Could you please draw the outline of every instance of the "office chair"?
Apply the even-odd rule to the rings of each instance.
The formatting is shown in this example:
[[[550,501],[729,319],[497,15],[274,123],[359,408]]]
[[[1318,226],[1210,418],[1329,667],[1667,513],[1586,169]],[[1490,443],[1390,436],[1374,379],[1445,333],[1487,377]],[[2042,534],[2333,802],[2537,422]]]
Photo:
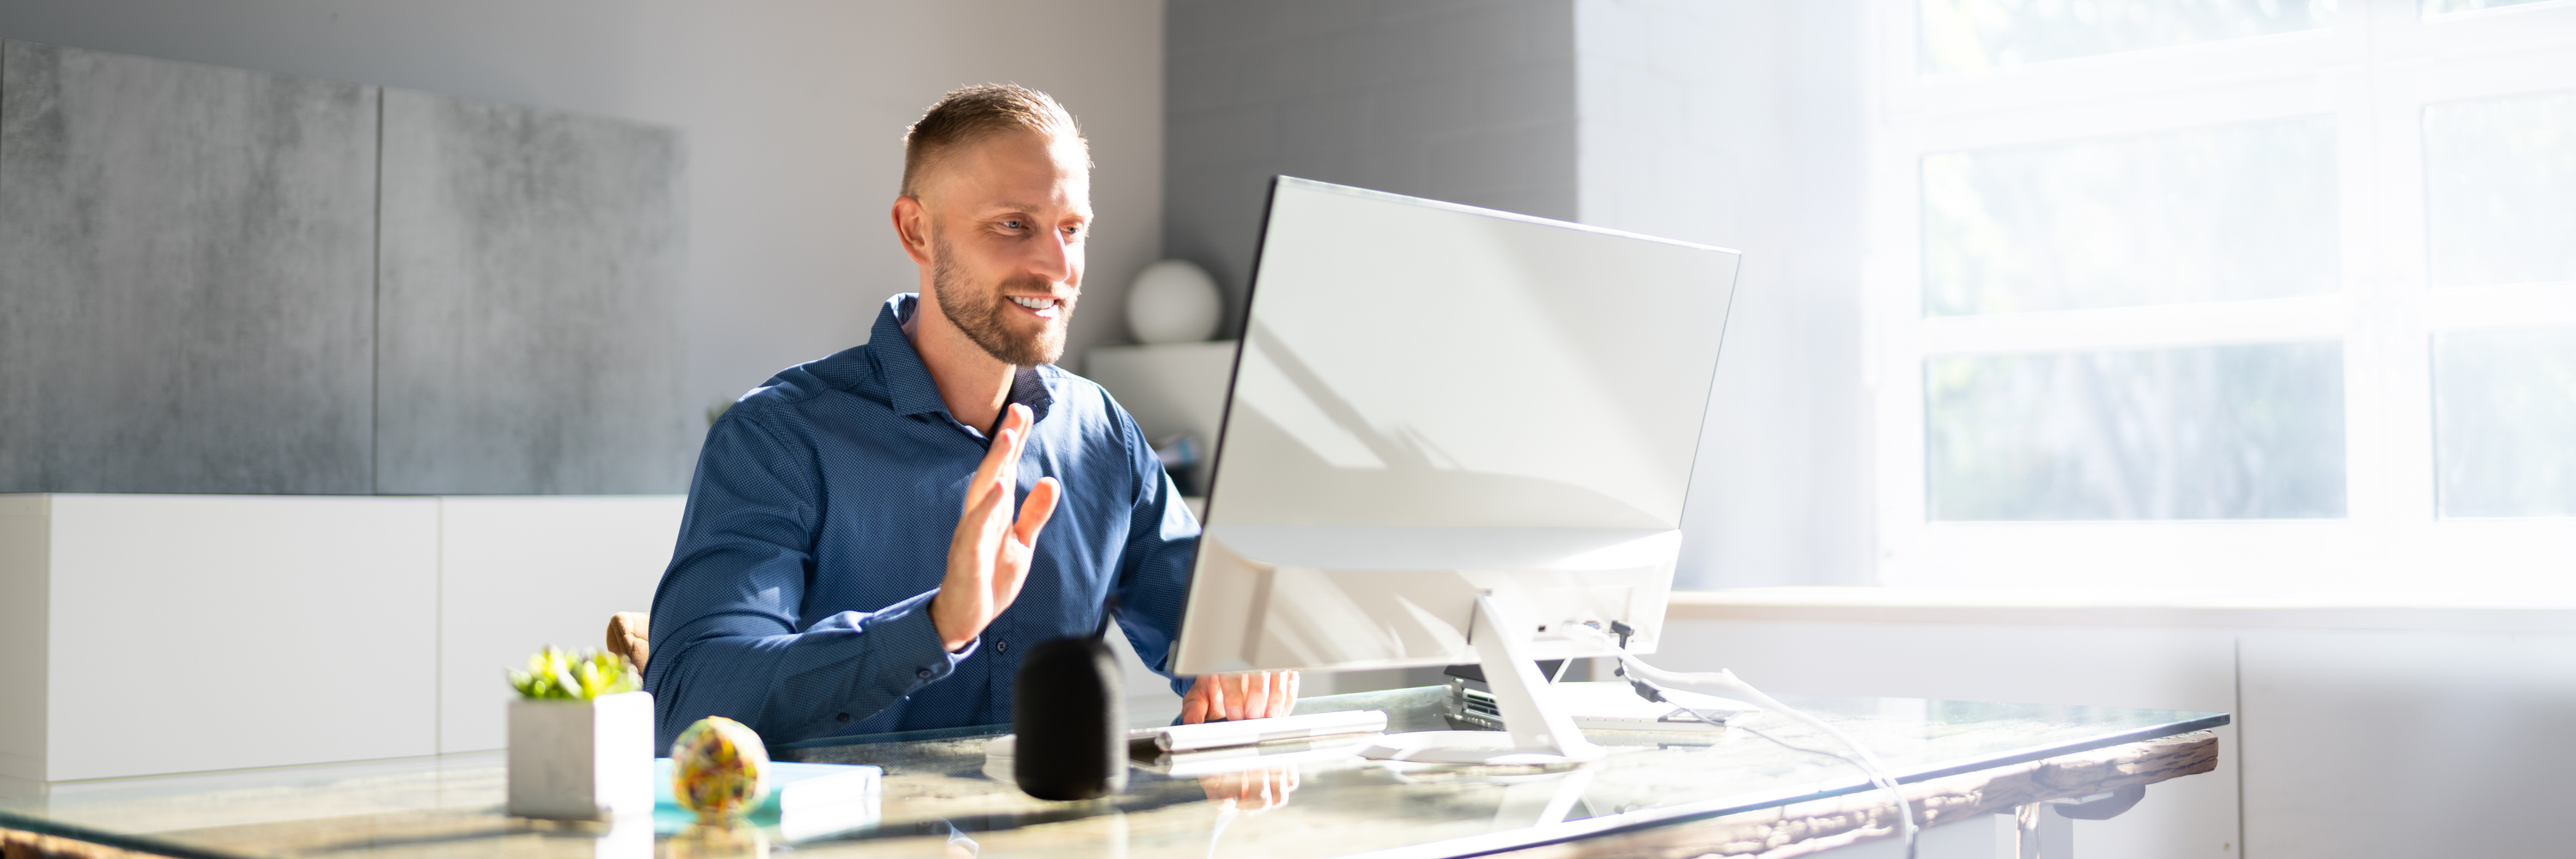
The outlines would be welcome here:
[[[649,654],[649,614],[644,612],[619,612],[612,615],[606,630],[606,649],[609,653],[626,657],[639,672],[645,667]]]

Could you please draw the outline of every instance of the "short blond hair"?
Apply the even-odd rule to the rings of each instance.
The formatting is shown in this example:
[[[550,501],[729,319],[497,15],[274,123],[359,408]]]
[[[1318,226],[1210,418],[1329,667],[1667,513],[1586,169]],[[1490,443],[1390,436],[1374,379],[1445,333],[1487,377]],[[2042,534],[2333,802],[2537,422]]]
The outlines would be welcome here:
[[[918,197],[919,186],[930,165],[949,149],[1010,130],[1027,130],[1053,135],[1066,135],[1087,149],[1087,145],[1074,118],[1050,95],[1013,84],[985,84],[955,89],[927,109],[923,116],[908,128],[905,137],[905,166],[900,191],[903,196]]]

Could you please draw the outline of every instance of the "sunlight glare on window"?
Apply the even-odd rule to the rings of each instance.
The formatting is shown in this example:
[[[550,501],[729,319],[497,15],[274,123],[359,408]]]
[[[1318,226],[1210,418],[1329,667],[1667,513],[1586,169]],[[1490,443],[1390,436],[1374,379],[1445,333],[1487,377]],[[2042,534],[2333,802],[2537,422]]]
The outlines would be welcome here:
[[[1927,74],[1972,71],[2049,61],[2215,41],[2323,29],[2332,24],[2336,0],[1921,0],[1919,26],[1920,71]]]
[[[2448,332],[2435,337],[2435,413],[2442,515],[2450,517],[2576,516],[2576,327]]]
[[[2429,16],[2501,8],[2547,2],[2552,0],[2424,0],[2422,7],[2424,16]]]
[[[2339,342],[2236,345],[2054,354],[1937,356],[1926,361],[1929,513],[1932,520],[2202,520],[2342,517],[2346,507],[2343,369]]]
[[[2423,113],[2430,282],[2437,287],[2576,281],[2576,91],[2541,95],[2429,105]]]
[[[2274,298],[2331,292],[2337,288],[2338,207],[2335,126],[2331,118],[2303,118],[2064,143],[1925,155],[1922,160],[1924,315],[1970,315]]]

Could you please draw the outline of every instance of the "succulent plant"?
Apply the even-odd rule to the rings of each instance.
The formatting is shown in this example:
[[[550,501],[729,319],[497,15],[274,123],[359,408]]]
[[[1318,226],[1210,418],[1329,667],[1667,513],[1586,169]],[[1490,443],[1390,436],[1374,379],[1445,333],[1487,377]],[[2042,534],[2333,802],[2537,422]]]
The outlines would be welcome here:
[[[605,695],[633,691],[640,688],[640,675],[626,658],[589,649],[573,654],[548,646],[529,658],[527,669],[509,671],[509,683],[525,698],[546,700],[590,700]]]

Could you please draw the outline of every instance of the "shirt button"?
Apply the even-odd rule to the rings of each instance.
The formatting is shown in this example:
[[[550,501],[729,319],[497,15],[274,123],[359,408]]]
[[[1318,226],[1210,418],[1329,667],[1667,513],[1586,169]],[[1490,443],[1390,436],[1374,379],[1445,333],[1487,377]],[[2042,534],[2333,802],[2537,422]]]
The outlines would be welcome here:
[[[848,713],[840,713],[836,715],[836,722],[846,723],[849,722],[851,717]]]
[[[930,679],[933,675],[933,671],[924,667],[917,672],[917,677],[925,680]]]
[[[1009,648],[1009,644],[1007,640],[997,640],[996,645],[997,653],[1006,653]]]

